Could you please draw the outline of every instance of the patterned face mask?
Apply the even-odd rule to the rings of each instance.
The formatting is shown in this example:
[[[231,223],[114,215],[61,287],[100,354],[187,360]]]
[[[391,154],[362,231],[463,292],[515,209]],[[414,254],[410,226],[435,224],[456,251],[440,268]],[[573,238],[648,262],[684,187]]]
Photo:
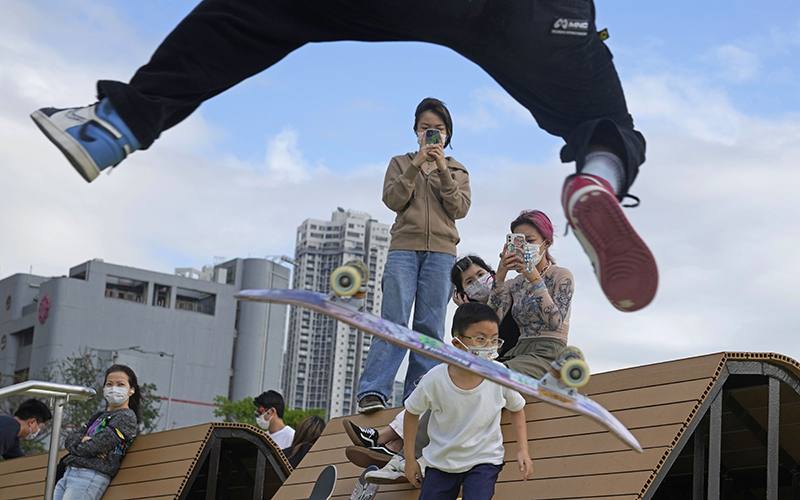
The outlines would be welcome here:
[[[475,281],[466,287],[464,290],[470,300],[476,302],[486,303],[492,290],[495,280],[493,275],[486,273]]]
[[[467,346],[459,339],[457,339],[461,345],[465,347],[469,353],[477,356],[484,359],[491,361],[498,357],[498,353],[499,345],[479,347],[477,346]]]

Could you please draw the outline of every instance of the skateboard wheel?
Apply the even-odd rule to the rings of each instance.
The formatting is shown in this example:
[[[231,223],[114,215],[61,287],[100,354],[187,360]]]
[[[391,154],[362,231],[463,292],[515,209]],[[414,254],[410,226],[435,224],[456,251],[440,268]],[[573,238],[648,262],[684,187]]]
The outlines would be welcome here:
[[[330,283],[332,291],[337,295],[343,297],[349,297],[355,295],[360,289],[362,282],[362,276],[358,269],[350,266],[342,266],[333,271],[330,278]]]
[[[369,281],[370,275],[369,269],[366,263],[361,260],[354,259],[344,263],[342,267],[346,266],[351,267],[356,269],[360,272],[362,284],[365,284]]]
[[[561,370],[561,381],[567,386],[577,388],[584,386],[589,380],[590,374],[588,365],[581,359],[570,359],[563,364]]]
[[[567,346],[560,350],[556,358],[563,363],[572,359],[586,360],[582,352],[579,348],[572,346]]]

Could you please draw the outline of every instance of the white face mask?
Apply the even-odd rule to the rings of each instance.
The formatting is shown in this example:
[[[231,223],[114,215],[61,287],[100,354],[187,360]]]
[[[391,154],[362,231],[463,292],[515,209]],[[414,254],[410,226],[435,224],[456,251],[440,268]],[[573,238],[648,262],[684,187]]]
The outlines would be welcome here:
[[[260,415],[256,418],[257,425],[261,428],[265,430],[268,430],[270,421],[271,421],[272,415],[267,419],[264,418],[264,414]]]
[[[128,400],[129,396],[128,392],[133,390],[123,387],[104,387],[104,396],[107,402],[113,407],[117,407],[123,404]]]
[[[29,424],[29,431],[30,431],[26,439],[31,440],[35,439],[41,430],[42,429],[37,427],[37,429],[35,432],[33,431],[31,426]]]
[[[492,290],[495,280],[493,275],[486,273],[475,281],[463,289],[469,299],[476,302],[486,303]]]
[[[417,132],[417,142],[419,146],[423,146],[424,144],[425,135],[426,131],[424,129],[423,131]],[[447,139],[448,136],[444,133],[440,133],[440,140],[443,145],[446,143]]]
[[[499,346],[486,346],[482,347],[472,346],[466,346],[461,340],[457,338],[460,344],[465,347],[469,353],[477,356],[484,359],[491,361],[497,358]]]

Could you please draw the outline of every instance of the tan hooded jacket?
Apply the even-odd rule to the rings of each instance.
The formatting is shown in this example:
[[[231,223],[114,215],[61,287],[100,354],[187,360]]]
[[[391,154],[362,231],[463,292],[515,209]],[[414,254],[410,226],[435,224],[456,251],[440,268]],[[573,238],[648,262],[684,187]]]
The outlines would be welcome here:
[[[460,240],[454,221],[466,216],[471,204],[471,194],[469,184],[469,174],[464,166],[451,157],[446,157],[447,170],[441,174],[435,167],[428,177],[411,164],[416,152],[393,157],[386,171],[383,190],[383,201],[387,207],[394,211],[397,215],[391,230],[392,239],[389,250],[431,251],[456,255],[456,245]]]

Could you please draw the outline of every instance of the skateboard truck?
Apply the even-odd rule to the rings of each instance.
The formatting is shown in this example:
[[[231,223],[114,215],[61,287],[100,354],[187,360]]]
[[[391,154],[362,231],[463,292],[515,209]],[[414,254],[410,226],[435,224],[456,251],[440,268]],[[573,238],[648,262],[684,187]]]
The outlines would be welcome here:
[[[551,364],[550,370],[540,379],[540,386],[555,392],[560,393],[572,398],[575,398],[578,394],[577,388],[582,387],[588,383],[590,376],[589,368],[584,359],[583,353],[576,347],[568,346],[561,350]]]
[[[343,265],[335,269],[331,274],[330,281],[331,291],[326,297],[330,300],[348,308],[362,312],[366,310],[366,301],[367,285],[369,278],[369,270],[367,266],[363,261],[357,260],[350,260]]]

